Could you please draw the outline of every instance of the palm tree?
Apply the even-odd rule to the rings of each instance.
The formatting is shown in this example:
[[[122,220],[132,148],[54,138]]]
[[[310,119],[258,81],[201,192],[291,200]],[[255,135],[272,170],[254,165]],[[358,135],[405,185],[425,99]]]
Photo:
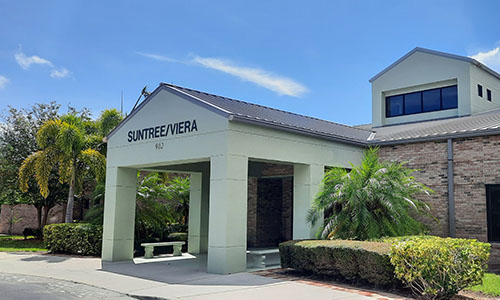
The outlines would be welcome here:
[[[326,173],[323,180],[322,187],[308,213],[307,221],[313,225],[323,216],[324,220],[318,231],[318,238],[334,238],[364,240],[389,236],[397,236],[419,234],[425,231],[426,227],[420,222],[413,218],[410,213],[411,209],[420,214],[430,215],[430,206],[414,197],[416,196],[428,195],[433,191],[422,184],[417,182],[411,174],[416,170],[405,168],[403,163],[383,162],[379,161],[378,148],[373,148],[365,151],[362,163],[358,166],[352,165],[352,171],[339,168],[333,168]]]
[[[188,221],[189,211],[190,184],[190,177],[185,177],[177,176],[170,179],[167,183],[167,194],[169,199],[173,204],[175,212],[180,216],[179,220],[182,225],[187,225]]]
[[[49,120],[37,131],[37,144],[41,150],[37,151],[26,158],[19,170],[20,185],[21,191],[27,191],[29,178],[34,175],[40,190],[40,194],[46,199],[49,194],[48,183],[51,171],[56,168],[58,169],[59,181],[62,183],[67,182],[69,186],[68,198],[67,202],[65,222],[68,223],[73,221],[73,209],[75,192],[80,191],[86,174],[90,172],[94,174],[98,181],[105,177],[105,157],[99,152],[88,147],[89,143],[84,124],[81,118],[72,113],[61,117],[59,120]]]

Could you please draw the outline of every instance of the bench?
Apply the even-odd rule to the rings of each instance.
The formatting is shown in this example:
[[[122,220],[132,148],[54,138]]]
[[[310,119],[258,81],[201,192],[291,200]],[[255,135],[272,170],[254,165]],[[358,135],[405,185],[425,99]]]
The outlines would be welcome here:
[[[182,241],[174,241],[172,242],[166,242],[146,243],[142,243],[141,246],[145,248],[145,253],[144,257],[147,258],[153,258],[154,247],[165,246],[173,246],[173,256],[181,256],[182,254],[181,250],[183,245],[186,243]]]
[[[247,250],[247,254],[253,257],[253,261],[254,265],[255,268],[266,267],[266,256],[272,254],[279,254],[279,249],[275,248],[277,249],[272,249],[252,250]]]

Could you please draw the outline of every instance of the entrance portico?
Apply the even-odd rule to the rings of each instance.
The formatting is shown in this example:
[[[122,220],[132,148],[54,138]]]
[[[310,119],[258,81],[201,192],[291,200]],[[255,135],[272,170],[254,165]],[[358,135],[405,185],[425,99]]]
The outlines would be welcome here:
[[[358,163],[362,156],[363,146],[356,141],[357,135],[363,136],[366,132],[337,124],[288,113],[260,106],[170,85],[162,84],[107,137],[108,153],[102,261],[132,260],[133,253],[136,182],[137,170],[142,169],[190,173],[191,180],[188,244],[190,253],[207,253],[207,270],[211,273],[225,274],[246,271],[247,229],[247,214],[249,163],[256,162],[268,162],[293,165],[293,204],[292,231],[294,239],[312,238],[315,232],[306,222],[306,215],[317,192],[326,166],[349,167],[348,162]],[[329,131],[320,131],[315,127],[322,121]],[[336,134],[336,130],[343,134]]]

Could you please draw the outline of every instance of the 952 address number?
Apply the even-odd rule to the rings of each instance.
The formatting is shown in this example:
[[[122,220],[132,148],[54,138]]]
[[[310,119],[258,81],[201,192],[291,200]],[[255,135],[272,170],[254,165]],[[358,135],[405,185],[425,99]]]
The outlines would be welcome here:
[[[164,148],[164,143],[162,142],[157,142],[159,143],[155,143],[155,150],[163,150]]]

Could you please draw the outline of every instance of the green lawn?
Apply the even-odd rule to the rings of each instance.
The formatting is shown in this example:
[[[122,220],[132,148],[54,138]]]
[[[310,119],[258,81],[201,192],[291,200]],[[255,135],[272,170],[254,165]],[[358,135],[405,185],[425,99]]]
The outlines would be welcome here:
[[[484,277],[483,278],[483,284],[475,286],[472,287],[467,289],[468,290],[479,292],[492,296],[500,296],[500,275],[496,275],[491,273],[486,273]]]
[[[28,240],[24,240],[24,236],[9,236],[0,236],[0,252],[32,252],[47,251],[42,240],[36,240],[31,237],[30,236]]]

